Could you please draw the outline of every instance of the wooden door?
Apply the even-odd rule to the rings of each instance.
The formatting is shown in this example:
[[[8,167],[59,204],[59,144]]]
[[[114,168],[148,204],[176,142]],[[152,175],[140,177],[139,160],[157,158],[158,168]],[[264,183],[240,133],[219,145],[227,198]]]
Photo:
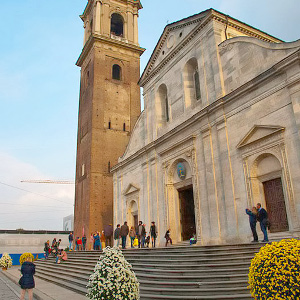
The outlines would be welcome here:
[[[181,219],[180,217],[181,226],[181,230],[182,240],[188,240],[196,233],[195,224],[195,213],[194,204],[193,191],[192,187],[187,189],[181,190],[179,191],[180,207],[180,211]]]
[[[277,179],[270,180],[263,183],[267,211],[269,220],[271,225],[270,228],[270,232],[279,232],[288,231],[289,227],[287,217],[285,202],[283,191],[281,178],[275,178]]]

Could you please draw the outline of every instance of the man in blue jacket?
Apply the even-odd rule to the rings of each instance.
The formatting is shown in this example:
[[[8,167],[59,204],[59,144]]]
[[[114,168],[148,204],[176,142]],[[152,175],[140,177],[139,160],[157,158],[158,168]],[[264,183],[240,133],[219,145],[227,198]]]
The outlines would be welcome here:
[[[266,242],[270,241],[268,239],[267,228],[268,216],[267,211],[263,208],[262,208],[260,203],[257,203],[257,207],[258,213],[257,218],[260,223],[260,226],[262,231],[264,235],[264,240],[261,242]]]

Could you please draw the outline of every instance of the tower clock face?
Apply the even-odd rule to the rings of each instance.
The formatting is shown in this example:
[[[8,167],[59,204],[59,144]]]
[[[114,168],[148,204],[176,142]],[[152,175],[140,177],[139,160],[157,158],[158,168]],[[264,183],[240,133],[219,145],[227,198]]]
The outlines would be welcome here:
[[[177,166],[177,171],[178,177],[182,180],[184,180],[186,176],[186,169],[183,163],[178,163]]]

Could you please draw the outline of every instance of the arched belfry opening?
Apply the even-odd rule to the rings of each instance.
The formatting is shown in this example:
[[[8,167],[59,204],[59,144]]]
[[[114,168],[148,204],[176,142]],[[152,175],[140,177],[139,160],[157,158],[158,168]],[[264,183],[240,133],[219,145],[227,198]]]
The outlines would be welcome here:
[[[116,36],[123,37],[124,35],[124,22],[123,18],[120,14],[116,13],[113,13],[111,16],[111,34]]]

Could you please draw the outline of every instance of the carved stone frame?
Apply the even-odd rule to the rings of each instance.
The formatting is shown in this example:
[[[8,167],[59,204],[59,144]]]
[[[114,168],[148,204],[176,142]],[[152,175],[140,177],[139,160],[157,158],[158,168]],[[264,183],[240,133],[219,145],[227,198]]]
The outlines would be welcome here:
[[[199,242],[201,243],[201,226],[200,205],[199,192],[198,173],[196,157],[196,149],[194,145],[195,136],[191,136],[175,146],[169,148],[161,154],[163,160],[164,178],[164,200],[165,198],[164,206],[167,216],[164,224],[166,228],[171,228],[173,237],[175,242],[181,241],[181,231],[179,221],[175,216],[179,214],[179,196],[177,190],[179,184],[174,182],[173,176],[178,162],[183,160],[189,164],[191,172],[191,180],[187,179],[181,182],[181,186],[193,185],[193,191],[195,210],[196,235]]]
[[[256,180],[259,181],[259,192],[262,198],[261,202],[265,203],[263,188],[262,182],[276,178],[281,178],[285,201],[290,231],[292,231],[299,228],[299,221],[297,216],[292,185],[288,163],[286,149],[284,141],[284,128],[276,129],[272,134],[262,137],[255,141],[248,142],[238,144],[238,148],[240,149],[243,161],[243,165],[247,195],[248,206],[251,207],[255,205],[253,190],[254,186],[257,186]],[[260,177],[255,177],[255,170],[259,160],[262,156],[266,156],[268,155],[273,155],[280,163],[281,167],[281,171],[273,172]],[[246,137],[242,140],[245,141]]]

